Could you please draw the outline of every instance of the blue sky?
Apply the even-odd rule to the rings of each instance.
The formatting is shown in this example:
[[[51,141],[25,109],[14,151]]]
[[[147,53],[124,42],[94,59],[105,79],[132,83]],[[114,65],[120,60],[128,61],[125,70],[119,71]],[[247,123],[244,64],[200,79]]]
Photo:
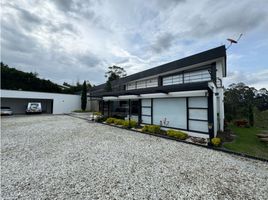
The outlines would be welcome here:
[[[156,0],[152,1],[136,0],[115,0],[111,1],[105,0],[23,0],[17,1],[3,0],[1,13],[2,19],[1,30],[1,60],[9,65],[25,71],[37,72],[41,78],[46,78],[61,84],[65,81],[73,84],[77,81],[88,80],[94,84],[99,84],[105,81],[104,73],[108,66],[115,64],[124,67],[129,75],[167,62],[175,60],[228,43],[225,38],[236,38],[242,33],[244,34],[238,44],[234,45],[227,51],[228,71],[228,76],[224,81],[225,87],[234,82],[243,82],[258,89],[264,87],[268,88],[268,62],[267,58],[268,52],[268,0],[245,0],[241,1],[209,0],[198,1],[194,0]]]

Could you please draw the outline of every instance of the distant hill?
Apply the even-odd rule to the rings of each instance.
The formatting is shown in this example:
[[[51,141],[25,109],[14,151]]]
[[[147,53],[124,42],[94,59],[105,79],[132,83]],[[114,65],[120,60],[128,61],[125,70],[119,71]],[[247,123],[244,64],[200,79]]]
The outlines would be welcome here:
[[[60,93],[75,94],[79,93],[82,89],[82,84],[77,83],[76,87],[71,85],[64,83],[64,87],[52,82],[49,80],[41,79],[37,77],[37,74],[30,72],[31,73],[21,71],[14,68],[12,68],[5,64],[1,62],[1,89],[17,90],[32,91],[45,92]],[[89,83],[88,85],[90,87],[91,87]]]

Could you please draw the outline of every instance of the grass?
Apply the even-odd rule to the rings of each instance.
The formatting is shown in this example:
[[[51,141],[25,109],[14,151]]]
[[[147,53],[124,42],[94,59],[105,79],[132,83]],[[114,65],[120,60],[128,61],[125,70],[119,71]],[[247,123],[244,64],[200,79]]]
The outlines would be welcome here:
[[[243,153],[253,156],[268,159],[268,144],[265,143],[260,141],[256,135],[256,134],[260,133],[263,129],[254,127],[247,128],[243,128],[237,127],[233,125],[230,125],[229,128],[235,133],[236,137],[234,141],[229,143],[224,143],[224,145],[223,145],[225,148],[236,152]]]

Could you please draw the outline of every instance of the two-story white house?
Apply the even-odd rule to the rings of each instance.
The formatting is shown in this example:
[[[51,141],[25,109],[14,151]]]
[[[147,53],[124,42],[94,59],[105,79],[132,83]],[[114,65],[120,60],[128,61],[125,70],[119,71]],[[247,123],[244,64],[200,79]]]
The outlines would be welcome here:
[[[159,125],[163,128],[167,128],[178,129],[186,132],[190,135],[207,138],[211,138],[216,136],[218,130],[223,130],[224,126],[224,115],[223,92],[222,80],[226,75],[226,50],[225,46],[221,46],[194,55],[140,72],[131,75],[112,82],[112,91],[109,92],[105,91],[105,83],[90,89],[90,98],[99,99],[99,108],[103,115],[111,117],[117,117],[136,120],[141,124],[152,124]]]

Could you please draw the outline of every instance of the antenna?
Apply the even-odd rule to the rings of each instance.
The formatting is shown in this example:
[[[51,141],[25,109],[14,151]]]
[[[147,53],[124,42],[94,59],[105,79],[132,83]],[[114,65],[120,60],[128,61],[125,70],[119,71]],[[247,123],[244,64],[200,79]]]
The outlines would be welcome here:
[[[227,46],[226,50],[227,50],[231,47],[233,43],[236,44],[237,44],[240,39],[241,38],[243,34],[241,33],[239,37],[236,39],[238,40],[236,40],[229,38],[226,40],[230,42],[231,43]]]

